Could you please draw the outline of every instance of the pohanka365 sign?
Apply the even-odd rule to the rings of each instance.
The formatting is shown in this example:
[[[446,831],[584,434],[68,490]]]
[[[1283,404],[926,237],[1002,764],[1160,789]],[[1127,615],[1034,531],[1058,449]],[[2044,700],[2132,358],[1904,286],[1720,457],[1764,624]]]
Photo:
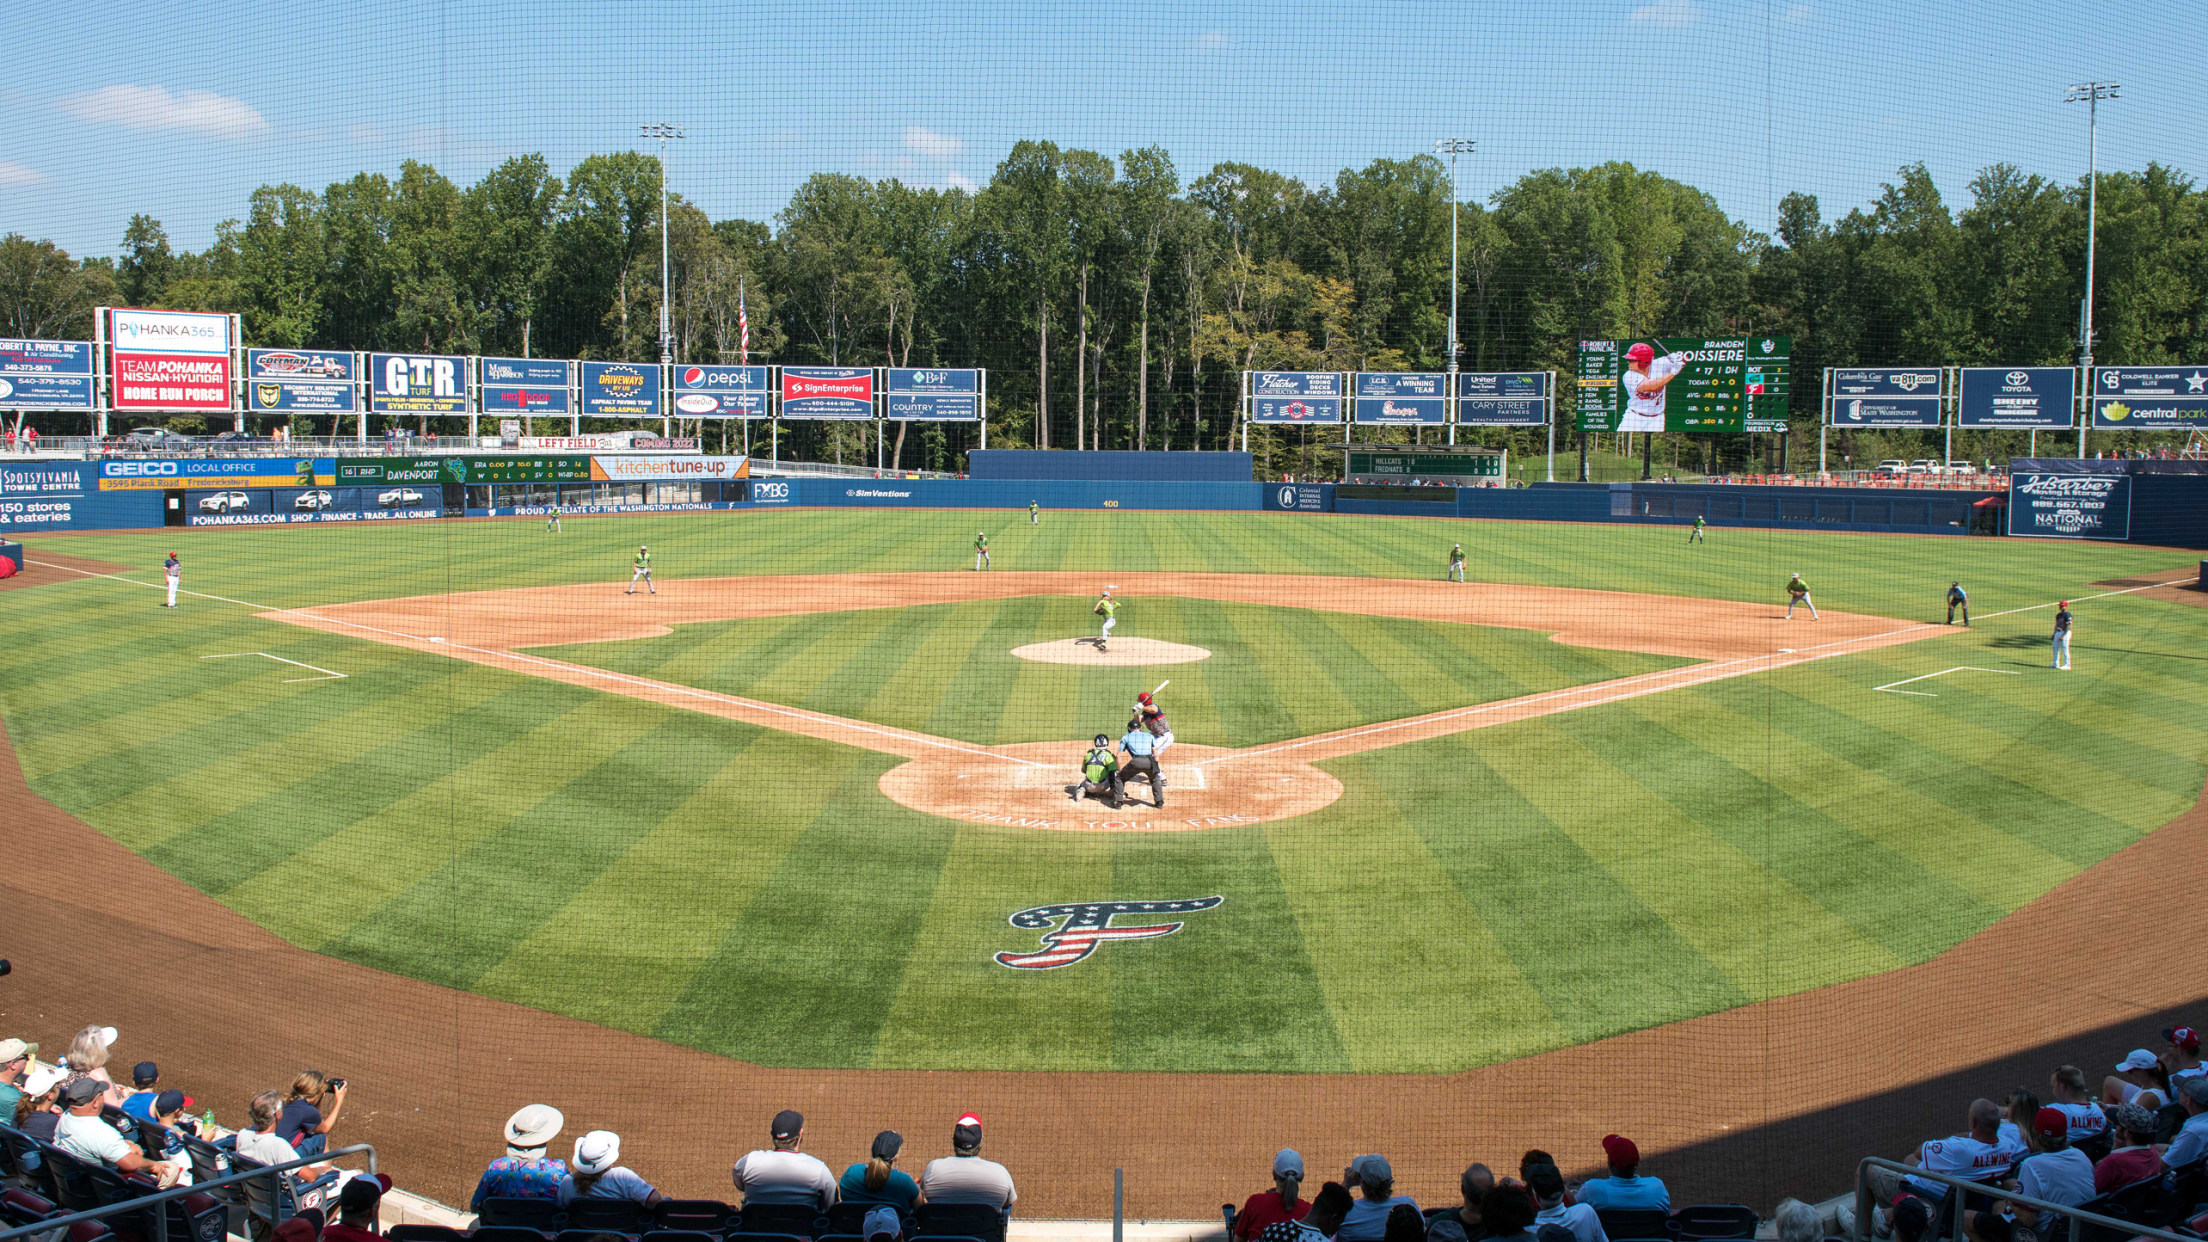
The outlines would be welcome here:
[[[233,339],[231,316],[225,314],[110,308],[108,312],[109,341],[113,361],[111,404],[116,409],[228,410],[232,408],[231,366]]]

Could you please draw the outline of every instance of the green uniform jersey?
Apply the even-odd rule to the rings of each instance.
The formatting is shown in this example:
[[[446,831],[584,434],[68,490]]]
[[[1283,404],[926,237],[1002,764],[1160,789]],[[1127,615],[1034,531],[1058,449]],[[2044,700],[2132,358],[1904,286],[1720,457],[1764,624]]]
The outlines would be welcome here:
[[[1119,602],[1108,597],[1098,600],[1093,611],[1100,615],[1109,618],[1115,617]]]
[[[1461,546],[1453,546],[1450,556],[1450,563],[1455,564],[1462,563],[1465,558]]]
[[[651,559],[649,552],[641,552],[633,558],[633,566],[635,570],[640,571],[649,570]]]
[[[1706,525],[1703,516],[1697,515],[1694,521],[1694,526],[1697,530],[1701,529]]]
[[[977,536],[974,546],[977,551],[986,551],[988,544],[987,538],[984,534],[983,536]]]
[[[1786,589],[1789,594],[1796,597],[1807,596],[1810,592],[1805,582],[1798,577],[1789,581]]]
[[[1082,768],[1084,779],[1092,783],[1103,783],[1117,767],[1116,759],[1112,751],[1106,748],[1092,748],[1084,758]]]

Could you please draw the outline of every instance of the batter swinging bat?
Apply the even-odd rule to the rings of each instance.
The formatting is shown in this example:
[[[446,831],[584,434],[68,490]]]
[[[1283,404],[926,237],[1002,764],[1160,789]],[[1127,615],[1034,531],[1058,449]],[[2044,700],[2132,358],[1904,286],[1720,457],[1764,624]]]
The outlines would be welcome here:
[[[1153,697],[1162,691],[1166,686],[1170,684],[1170,678],[1160,683],[1151,693]]]

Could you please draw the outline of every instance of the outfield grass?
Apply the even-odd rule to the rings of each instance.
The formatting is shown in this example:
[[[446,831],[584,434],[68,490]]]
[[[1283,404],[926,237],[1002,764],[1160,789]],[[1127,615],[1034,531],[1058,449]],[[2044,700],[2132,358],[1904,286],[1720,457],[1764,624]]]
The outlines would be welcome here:
[[[1117,731],[1135,694],[1171,678],[1171,720],[1179,740],[1226,747],[1249,746],[1689,664],[1686,659],[1567,646],[1536,632],[1181,598],[1129,600],[1114,636],[1200,645],[1213,653],[1204,661],[1139,668],[1088,667],[1032,662],[1010,655],[1015,647],[1096,632],[1088,598],[1038,597],[680,625],[664,638],[537,648],[534,652],[576,663],[986,744],[1060,740]]]
[[[874,788],[890,757],[264,619],[255,607],[625,577],[625,551],[649,541],[662,576],[960,568],[974,515],[818,512],[575,520],[561,537],[524,522],[134,533],[30,543],[131,565],[152,584],[160,551],[182,550],[190,589],[230,597],[165,611],[149,587],[97,579],[0,593],[0,709],[37,791],[279,935],[326,953],[763,1063],[817,1066],[1432,1071],[1476,1065],[1924,961],[2190,806],[2208,769],[2208,610],[2127,596],[2081,602],[2075,673],[2044,670],[2046,611],[1989,614],[2094,593],[2086,582],[2189,564],[2173,551],[2012,541],[1719,531],[1700,549],[1664,529],[1248,515],[1064,514],[991,532],[999,569],[1170,569],[1438,577],[1449,541],[1464,541],[1477,579],[1766,600],[1798,569],[1828,607],[1930,620],[1948,580],[1963,577],[1982,619],[1974,631],[1331,761],[1346,795],[1320,813],[1252,828],[1144,837],[1092,837],[953,823],[898,807]],[[1144,600],[1137,633],[1202,643],[1221,655],[1173,669],[1176,726],[1236,740],[1388,708],[1383,696],[1343,691],[1339,665],[1361,657],[1382,683],[1440,698],[1500,695],[1539,650],[1543,677],[1587,674],[1555,660],[1618,660],[1510,632]],[[950,707],[930,641],[1057,625],[1051,599],[943,606],[935,624],[826,632],[795,643],[775,619],[701,627],[606,650],[690,680],[808,676],[806,706],[899,714],[961,737],[1061,736],[1100,671],[1035,665]],[[1228,901],[1168,939],[1114,947],[1062,972],[1013,973],[989,954],[1036,945],[1004,917],[1039,902],[1213,895]],[[1417,642],[1488,663],[1449,685],[1409,671]],[[1207,677],[1243,660],[1275,702],[1235,702]],[[235,652],[265,652],[351,674],[344,680],[285,684],[298,671]],[[1997,671],[1943,676],[1909,699],[1870,687],[1963,664]],[[1298,669],[1324,663],[1331,703],[1296,694]]]

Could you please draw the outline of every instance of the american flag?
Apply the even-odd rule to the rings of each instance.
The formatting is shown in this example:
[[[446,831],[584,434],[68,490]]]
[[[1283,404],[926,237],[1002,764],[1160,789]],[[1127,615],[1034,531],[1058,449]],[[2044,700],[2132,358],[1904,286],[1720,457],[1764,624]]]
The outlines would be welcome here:
[[[1088,957],[1101,942],[1150,939],[1172,934],[1186,925],[1180,921],[1139,926],[1110,927],[1113,915],[1128,914],[1148,915],[1181,913],[1212,909],[1224,901],[1221,896],[1173,901],[1077,903],[1030,908],[1012,915],[1010,921],[1014,926],[1030,929],[1048,929],[1059,917],[1066,920],[1062,926],[1044,932],[1040,951],[1024,953],[1002,952],[993,955],[998,964],[1021,970],[1052,969],[1071,965]]]
[[[740,278],[739,294],[740,362],[748,366],[749,321],[744,298],[744,284]]]

